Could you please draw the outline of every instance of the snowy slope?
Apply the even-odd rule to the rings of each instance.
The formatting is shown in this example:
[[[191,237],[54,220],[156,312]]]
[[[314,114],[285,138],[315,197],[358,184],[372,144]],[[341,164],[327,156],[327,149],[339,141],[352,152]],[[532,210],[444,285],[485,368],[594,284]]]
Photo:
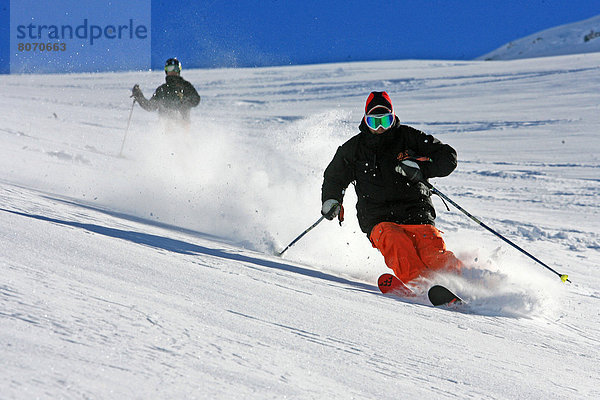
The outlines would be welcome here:
[[[482,60],[506,60],[564,55],[596,52],[600,52],[600,15],[585,20],[552,28],[512,41],[489,53],[478,58]]]
[[[135,108],[130,131],[124,136],[130,107],[129,88],[137,81],[148,95],[164,78],[158,73],[1,76],[0,119],[0,295],[0,391],[3,398],[404,398],[598,398],[600,316],[599,233],[600,156],[598,87],[600,55],[593,54],[498,63],[418,61],[361,63],[251,69],[185,71],[204,99],[193,113],[192,133],[162,132],[154,115]],[[437,198],[438,224],[449,246],[471,267],[462,277],[437,277],[470,301],[463,311],[434,309],[423,298],[409,301],[380,296],[374,281],[387,268],[355,223],[353,192],[347,193],[345,226],[323,222],[281,258],[272,256],[319,217],[321,173],[338,145],[355,133],[366,94],[375,89],[388,89],[400,118],[457,148],[460,167],[449,177],[432,181],[442,192],[571,279],[570,285],[481,229],[455,210],[448,212]],[[124,157],[118,156],[125,137]]]

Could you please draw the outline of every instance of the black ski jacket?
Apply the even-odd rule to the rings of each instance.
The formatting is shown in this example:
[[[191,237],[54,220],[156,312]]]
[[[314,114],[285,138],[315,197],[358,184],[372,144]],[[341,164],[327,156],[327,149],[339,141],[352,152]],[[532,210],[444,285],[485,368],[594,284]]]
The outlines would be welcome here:
[[[450,146],[442,143],[434,137],[409,126],[400,124],[397,117],[390,130],[378,135],[371,133],[363,119],[359,127],[360,133],[339,147],[334,157],[324,172],[324,179],[322,187],[322,200],[335,199],[342,203],[345,190],[350,183],[354,183],[357,196],[357,216],[361,230],[369,236],[374,226],[381,222],[392,222],[400,224],[427,224],[434,225],[435,211],[430,197],[432,192],[423,184],[412,182],[394,170],[403,158],[419,156],[429,157],[430,161],[417,161],[425,178],[448,176],[456,167],[457,163],[456,151]]]
[[[200,97],[193,85],[179,76],[171,75],[166,75],[166,83],[158,87],[152,97],[148,100],[141,94],[135,98],[142,108],[147,111],[153,111],[158,110],[160,116],[172,119],[179,120],[189,121],[190,109],[197,106],[200,101]]]

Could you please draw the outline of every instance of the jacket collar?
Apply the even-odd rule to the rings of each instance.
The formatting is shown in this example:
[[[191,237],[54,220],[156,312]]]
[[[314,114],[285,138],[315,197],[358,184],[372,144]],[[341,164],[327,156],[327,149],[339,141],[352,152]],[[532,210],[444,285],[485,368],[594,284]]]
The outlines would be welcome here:
[[[169,85],[169,83],[174,83],[182,81],[184,79],[180,76],[174,75],[166,75],[166,81]]]

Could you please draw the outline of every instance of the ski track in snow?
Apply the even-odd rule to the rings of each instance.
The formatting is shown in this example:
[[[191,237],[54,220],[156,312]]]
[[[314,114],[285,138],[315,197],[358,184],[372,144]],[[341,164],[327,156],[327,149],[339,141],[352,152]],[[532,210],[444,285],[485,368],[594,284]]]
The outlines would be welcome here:
[[[0,76],[2,96],[0,176],[0,269],[0,340],[4,362],[0,368],[0,389],[6,398],[283,398],[431,398],[598,398],[599,278],[600,142],[597,138],[599,54],[496,63],[423,61],[360,63],[231,70],[185,71],[203,98],[200,107],[193,111],[192,133],[163,132],[154,115],[135,107],[130,132],[124,133],[130,108],[129,89],[137,81],[147,95],[164,79],[159,73]],[[452,145],[459,153],[459,168],[449,177],[432,179],[434,185],[474,215],[572,280],[566,285],[552,274],[435,198],[438,222],[448,245],[468,266],[461,277],[442,275],[415,288],[423,291],[434,282],[446,285],[468,302],[457,309],[432,308],[423,297],[407,300],[380,295],[374,282],[387,268],[358,227],[354,213],[355,194],[347,190],[345,226],[323,222],[287,252],[283,259],[272,256],[319,217],[321,173],[339,145],[355,133],[367,93],[383,89],[390,92],[398,117]],[[232,114],[223,125],[223,109]]]

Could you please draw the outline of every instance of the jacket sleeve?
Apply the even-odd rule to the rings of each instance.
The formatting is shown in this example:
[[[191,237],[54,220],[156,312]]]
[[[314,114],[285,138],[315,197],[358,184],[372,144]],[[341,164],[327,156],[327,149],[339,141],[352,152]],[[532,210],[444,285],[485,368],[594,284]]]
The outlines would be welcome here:
[[[322,186],[322,201],[330,199],[336,199],[342,204],[345,190],[352,181],[354,176],[352,166],[345,154],[346,150],[344,146],[340,146],[332,160],[324,171],[324,178]]]
[[[192,84],[186,81],[186,83],[184,91],[184,97],[183,101],[190,107],[195,107],[199,104],[201,99],[200,96]]]
[[[413,128],[409,127],[410,131],[409,137],[410,139],[409,147],[415,149],[418,156],[426,156],[432,161],[428,162],[418,162],[425,178],[438,177],[444,177],[453,172],[457,165],[457,153],[451,146],[443,143],[431,135],[425,133]]]
[[[159,87],[155,92],[151,98],[149,100],[145,98],[146,97],[142,94],[138,97],[136,97],[136,100],[142,108],[143,109],[147,111],[154,111],[158,109],[157,93],[158,93],[161,87]]]

